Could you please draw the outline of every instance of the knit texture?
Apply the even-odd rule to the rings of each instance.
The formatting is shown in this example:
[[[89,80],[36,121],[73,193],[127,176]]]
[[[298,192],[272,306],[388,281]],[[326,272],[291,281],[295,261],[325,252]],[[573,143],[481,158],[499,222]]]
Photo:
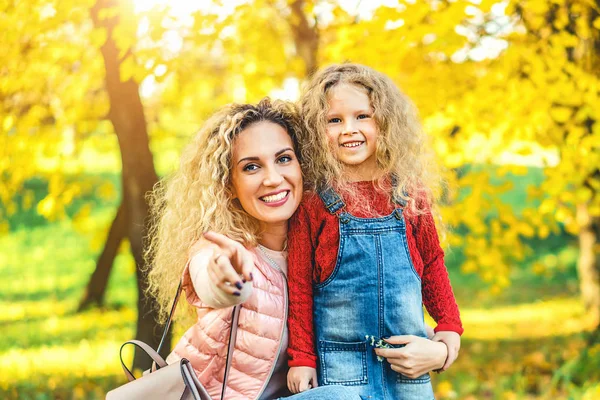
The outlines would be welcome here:
[[[288,262],[289,310],[288,323],[290,335],[290,344],[288,348],[289,366],[306,366],[316,368],[316,358],[313,323],[313,284],[325,281],[332,273],[336,265],[339,245],[339,226],[338,217],[329,213],[324,206],[319,196],[313,193],[307,193],[304,197],[296,213],[291,219],[288,237]],[[444,262],[444,253],[440,245],[432,213],[413,215],[407,210],[404,214],[406,222],[406,233],[409,252],[415,269],[422,281],[422,296],[425,307],[437,324],[435,331],[452,331],[462,334],[463,330],[459,312]],[[390,202],[387,194],[373,189],[372,182],[357,182],[355,186],[359,195],[356,199],[344,199],[347,211],[359,218],[388,215],[394,210],[394,204]],[[357,207],[360,202],[369,202],[370,215],[365,207]]]

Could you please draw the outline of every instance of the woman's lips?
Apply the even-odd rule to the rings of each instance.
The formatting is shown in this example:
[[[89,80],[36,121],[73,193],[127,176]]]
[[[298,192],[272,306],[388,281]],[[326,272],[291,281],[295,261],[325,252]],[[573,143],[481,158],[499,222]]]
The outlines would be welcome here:
[[[259,197],[259,198],[265,205],[273,207],[281,206],[283,204],[288,200],[290,191],[289,190],[285,190],[278,193]]]

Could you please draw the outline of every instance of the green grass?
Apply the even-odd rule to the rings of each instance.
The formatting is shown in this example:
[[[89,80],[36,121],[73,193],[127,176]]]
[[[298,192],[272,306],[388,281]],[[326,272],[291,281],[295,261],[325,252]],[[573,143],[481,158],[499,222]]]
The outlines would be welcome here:
[[[120,344],[133,336],[136,313],[135,307],[136,291],[133,262],[125,247],[118,257],[110,279],[105,308],[75,313],[117,205],[118,198],[101,200],[92,191],[88,196],[71,204],[66,211],[68,218],[57,222],[48,222],[31,210],[21,210],[10,218],[10,233],[0,238],[0,272],[4,278],[0,281],[0,399],[103,399],[106,391],[124,382],[117,354]],[[577,298],[577,278],[575,268],[577,252],[573,238],[562,232],[543,241],[534,240],[529,243],[535,250],[522,264],[513,266],[511,287],[494,297],[478,276],[462,274],[459,269],[462,255],[458,247],[447,254],[449,270],[466,329],[460,358],[449,371],[433,377],[438,399],[567,399],[591,399],[600,389],[590,378],[595,374],[581,367],[574,361],[585,347],[585,330],[589,329],[583,309]],[[507,177],[519,181],[505,200],[517,207],[523,204],[525,184],[540,180],[539,170],[533,170],[524,177]],[[36,199],[43,198],[48,184],[40,180],[28,182],[28,189],[33,191]],[[80,176],[71,179],[105,181],[118,185],[118,176],[108,174],[99,176]],[[532,272],[531,264],[552,257],[551,267],[541,275]],[[87,201],[93,205],[91,214],[82,221],[74,223],[72,219]],[[600,361],[599,350],[589,349],[587,363]]]

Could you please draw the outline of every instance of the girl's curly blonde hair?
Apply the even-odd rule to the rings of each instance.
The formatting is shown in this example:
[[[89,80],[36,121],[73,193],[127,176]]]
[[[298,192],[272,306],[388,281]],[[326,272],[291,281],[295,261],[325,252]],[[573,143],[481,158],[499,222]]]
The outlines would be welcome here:
[[[328,95],[336,85],[345,84],[353,85],[365,90],[370,100],[378,130],[376,158],[381,174],[375,178],[375,184],[380,189],[385,190],[390,177],[394,177],[397,184],[393,193],[388,193],[392,197],[405,200],[411,211],[417,214],[425,212],[434,205],[434,193],[438,194],[441,187],[441,176],[433,158],[420,122],[416,108],[408,97],[398,89],[392,80],[385,75],[366,66],[352,63],[344,63],[323,68],[314,75],[304,88],[300,103],[304,132],[299,141],[304,170],[305,183],[314,191],[325,185],[334,185],[343,196],[355,196],[359,194],[352,188],[344,171],[344,165],[335,157],[335,153],[328,141],[326,133],[327,115],[329,110]]]
[[[182,153],[179,170],[169,177],[159,182],[149,196],[151,221],[145,257],[148,273],[149,285],[147,292],[150,298],[156,299],[161,321],[165,321],[169,307],[188,257],[189,248],[208,230],[217,231],[249,246],[256,245],[260,232],[258,222],[242,209],[238,200],[234,200],[230,188],[230,168],[235,138],[246,128],[255,123],[267,121],[280,125],[289,133],[296,150],[301,126],[295,106],[291,103],[264,98],[257,105],[245,104],[235,104],[227,106],[210,117]]]

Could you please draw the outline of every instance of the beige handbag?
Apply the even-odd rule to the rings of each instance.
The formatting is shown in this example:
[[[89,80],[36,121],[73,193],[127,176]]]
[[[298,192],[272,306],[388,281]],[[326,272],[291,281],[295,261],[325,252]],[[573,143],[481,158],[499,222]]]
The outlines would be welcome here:
[[[167,365],[163,358],[158,354],[162,346],[170,326],[175,309],[183,287],[180,282],[160,343],[156,351],[145,343],[137,340],[131,340],[124,343],[120,350],[120,358],[123,371],[130,382],[107,393],[106,400],[133,400],[137,399],[150,400],[211,400],[210,396],[198,379],[189,361],[184,358],[177,363]],[[136,379],[131,372],[125,365],[122,358],[122,348],[129,344],[135,345],[151,357],[154,362],[151,370],[144,373],[142,377]],[[228,374],[231,364],[231,356],[234,348],[239,316],[240,305],[233,307],[228,350],[221,394],[220,399],[224,399]]]

